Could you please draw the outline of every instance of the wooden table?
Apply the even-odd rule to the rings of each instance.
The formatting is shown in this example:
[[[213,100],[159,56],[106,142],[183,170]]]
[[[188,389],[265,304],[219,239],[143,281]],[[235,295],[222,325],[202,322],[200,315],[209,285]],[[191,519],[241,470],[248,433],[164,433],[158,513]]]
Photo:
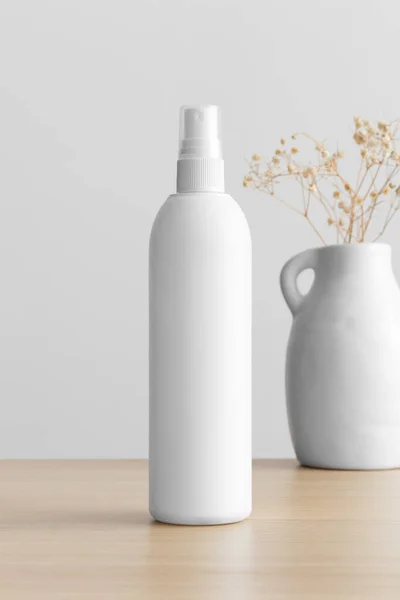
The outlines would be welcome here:
[[[210,527],[182,527],[159,524],[152,521],[147,512],[147,463],[142,461],[0,461],[0,600],[56,600],[60,599],[111,600],[184,600],[287,599],[312,600],[349,599],[400,600],[400,471],[368,472],[345,472],[302,469],[293,461],[254,461],[254,510],[251,518],[239,524]]]

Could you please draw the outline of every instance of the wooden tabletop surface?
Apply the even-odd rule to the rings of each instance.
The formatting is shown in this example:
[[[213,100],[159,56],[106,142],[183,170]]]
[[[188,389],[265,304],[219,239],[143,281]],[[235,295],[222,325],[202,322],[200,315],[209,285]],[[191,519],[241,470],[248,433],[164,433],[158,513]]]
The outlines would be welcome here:
[[[303,469],[291,460],[254,461],[254,508],[251,518],[239,524],[210,527],[183,527],[154,523],[147,513],[147,462],[140,461],[0,461],[0,600],[56,600],[60,599],[111,600],[198,600],[273,599],[324,600],[337,599],[388,600],[400,598],[400,471],[364,472],[346,472]]]

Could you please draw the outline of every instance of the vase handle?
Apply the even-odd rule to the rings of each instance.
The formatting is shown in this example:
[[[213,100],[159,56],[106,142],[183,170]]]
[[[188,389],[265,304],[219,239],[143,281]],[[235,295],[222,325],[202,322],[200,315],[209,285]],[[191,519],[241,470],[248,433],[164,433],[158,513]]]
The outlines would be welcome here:
[[[280,277],[280,282],[282,293],[293,315],[297,313],[306,296],[300,293],[297,283],[297,280],[300,273],[307,269],[311,269],[315,270],[318,253],[318,249],[309,249],[293,257],[286,263],[282,269]]]

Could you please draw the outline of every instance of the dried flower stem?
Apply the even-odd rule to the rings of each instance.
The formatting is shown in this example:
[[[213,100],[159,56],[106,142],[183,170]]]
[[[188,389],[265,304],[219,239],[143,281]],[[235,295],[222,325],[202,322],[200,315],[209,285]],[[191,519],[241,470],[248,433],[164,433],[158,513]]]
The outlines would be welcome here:
[[[379,122],[375,124],[355,116],[355,125],[354,140],[360,148],[361,160],[354,187],[340,172],[340,162],[344,156],[343,152],[337,151],[332,154],[326,149],[325,142],[319,142],[312,136],[304,132],[296,133],[291,137],[294,141],[301,137],[315,145],[318,160],[311,164],[300,163],[297,157],[300,149],[295,145],[289,146],[283,137],[271,160],[262,163],[260,156],[254,154],[249,163],[249,170],[243,181],[244,186],[269,194],[290,209],[305,218],[323,244],[327,243],[323,234],[315,222],[315,211],[318,207],[324,211],[328,225],[334,226],[337,243],[357,243],[364,242],[378,206],[388,207],[378,234],[373,238],[374,242],[383,234],[399,209],[400,185],[393,182],[400,171],[400,157],[395,148],[399,120],[391,123]],[[302,209],[292,205],[276,193],[276,185],[292,181],[301,187]],[[383,167],[391,171],[385,178],[381,177]],[[332,192],[332,200],[326,190],[329,186]]]

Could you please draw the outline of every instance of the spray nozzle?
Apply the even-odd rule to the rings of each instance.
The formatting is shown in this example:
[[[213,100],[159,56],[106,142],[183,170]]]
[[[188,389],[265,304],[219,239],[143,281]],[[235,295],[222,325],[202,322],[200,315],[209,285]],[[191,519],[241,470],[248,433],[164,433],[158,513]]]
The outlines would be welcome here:
[[[221,123],[220,110],[218,106],[210,105],[181,106],[180,115],[179,156],[180,159],[189,158],[222,158],[221,131]]]

